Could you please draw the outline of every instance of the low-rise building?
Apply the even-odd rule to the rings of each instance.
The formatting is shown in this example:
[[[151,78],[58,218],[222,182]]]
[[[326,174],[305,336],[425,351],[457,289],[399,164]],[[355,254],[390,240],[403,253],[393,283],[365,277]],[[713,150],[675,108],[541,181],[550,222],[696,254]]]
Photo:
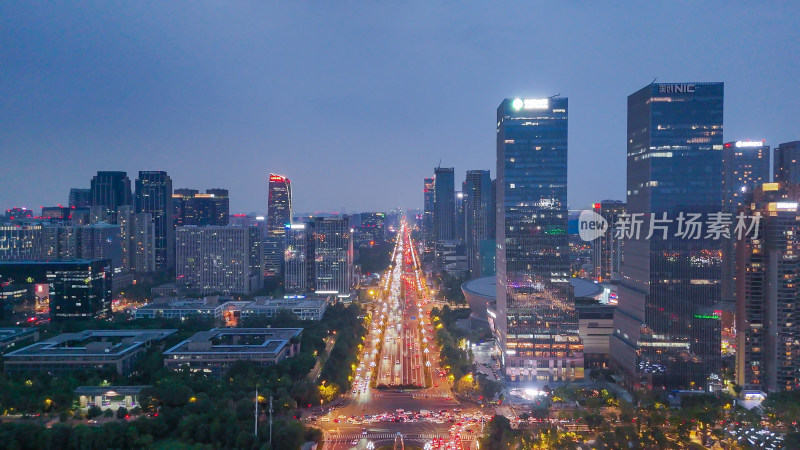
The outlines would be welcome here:
[[[164,352],[164,366],[174,370],[187,366],[192,371],[203,372],[219,376],[226,372],[236,361],[248,361],[263,367],[274,365],[285,359],[296,355],[300,349],[300,339],[303,329],[299,328],[217,328],[200,332]]]
[[[139,405],[139,396],[141,391],[152,386],[146,385],[142,386],[81,386],[73,390],[78,397],[80,407],[84,410],[94,406],[107,410],[117,411],[121,407],[131,409]]]
[[[223,313],[223,306],[219,301],[218,296],[209,296],[202,299],[166,297],[157,298],[151,303],[141,307],[137,308],[134,314],[134,319],[153,319],[157,318],[174,319],[186,319],[190,317],[198,317],[207,318],[213,320],[221,320]]]
[[[254,317],[262,317],[271,318],[275,316],[279,310],[289,310],[301,320],[321,320],[327,307],[327,301],[323,299],[289,298],[272,299],[265,297],[256,297],[254,301],[247,304],[241,307],[241,318]]]
[[[65,333],[8,353],[4,355],[4,372],[9,373],[34,372],[44,372],[55,374],[79,370],[92,370],[112,368],[120,375],[129,376],[135,363],[149,346],[175,333],[176,329],[154,329],[152,330],[87,330],[77,333]]]
[[[0,353],[4,353],[13,349],[24,343],[31,342],[35,342],[39,340],[39,332],[37,328],[0,328]]]

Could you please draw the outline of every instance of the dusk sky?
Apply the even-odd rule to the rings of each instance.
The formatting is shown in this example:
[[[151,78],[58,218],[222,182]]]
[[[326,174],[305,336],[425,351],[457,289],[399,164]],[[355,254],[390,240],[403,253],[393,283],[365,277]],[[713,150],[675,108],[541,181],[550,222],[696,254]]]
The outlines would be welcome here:
[[[167,170],[175,188],[228,188],[232,212],[265,212],[267,173],[278,172],[292,179],[295,211],[369,211],[422,206],[422,179],[438,164],[455,167],[458,186],[467,169],[489,169],[495,178],[495,110],[504,97],[543,97],[558,94],[569,97],[569,207],[579,209],[596,200],[625,198],[626,96],[653,81],[725,81],[724,140],[765,139],[769,145],[800,139],[800,13],[797,2],[595,2],[520,2],[502,7],[496,2],[79,2],[63,3],[4,1],[0,7],[0,206],[38,208],[66,202],[70,187],[86,187],[97,170],[124,170],[135,180],[138,170]]]

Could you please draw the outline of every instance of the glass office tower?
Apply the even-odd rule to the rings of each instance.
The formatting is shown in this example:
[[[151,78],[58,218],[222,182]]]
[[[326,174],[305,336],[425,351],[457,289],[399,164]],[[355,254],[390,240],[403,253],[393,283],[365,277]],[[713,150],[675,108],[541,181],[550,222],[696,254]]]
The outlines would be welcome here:
[[[455,239],[456,214],[455,203],[455,191],[454,168],[445,168],[435,167],[434,188],[434,242],[447,241]]]
[[[723,211],[736,215],[737,211],[745,204],[746,200],[758,186],[769,182],[770,176],[770,147],[762,141],[745,141],[726,142],[723,146],[722,169],[722,205]],[[721,295],[722,301],[726,303],[725,308],[730,310],[736,297],[736,269],[735,240],[727,239],[723,243],[722,291]]]
[[[721,240],[708,239],[705,228],[697,239],[694,232],[684,237],[676,236],[682,229],[678,214],[702,213],[701,222],[707,221],[707,213],[719,212],[722,205],[723,83],[653,83],[628,96],[627,157],[627,211],[645,220],[640,237],[626,240],[618,304],[610,346],[613,363],[621,373],[629,387],[703,388],[710,377],[720,369],[720,347],[703,344],[719,327],[718,320],[695,320],[710,316],[704,312],[716,306],[720,300]],[[649,218],[665,219],[671,222],[652,223],[668,227],[666,234],[658,228],[649,240]]]
[[[567,154],[568,98],[557,97],[546,99],[505,99],[497,109],[497,259],[497,305],[494,326],[506,376],[512,380],[565,381],[583,379],[583,346],[578,333],[578,320],[574,305],[569,303],[569,251],[567,231]]]
[[[264,244],[264,276],[272,276],[281,274],[284,258],[283,253],[285,242],[285,232],[287,224],[291,224],[292,216],[292,206],[291,183],[287,177],[270,173],[268,184],[268,201],[267,234]]]
[[[432,252],[434,247],[434,197],[434,178],[430,177],[431,178],[426,177],[424,180],[424,189],[423,230],[423,237],[426,252]]]
[[[480,245],[481,241],[494,238],[489,234],[493,223],[491,195],[492,191],[490,174],[489,170],[467,170],[463,193],[465,224],[465,240],[467,255],[467,260],[472,278],[478,278],[482,273],[480,262]]]
[[[165,171],[140,171],[136,181],[135,208],[136,213],[150,213],[154,224],[155,250],[155,271],[172,270],[175,266],[175,229],[173,219],[174,208],[172,195],[173,193],[172,180]]]

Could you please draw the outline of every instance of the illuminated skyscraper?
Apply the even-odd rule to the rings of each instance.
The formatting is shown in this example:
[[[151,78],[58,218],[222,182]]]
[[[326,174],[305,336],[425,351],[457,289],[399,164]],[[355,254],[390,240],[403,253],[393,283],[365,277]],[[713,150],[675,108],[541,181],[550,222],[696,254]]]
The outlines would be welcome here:
[[[742,207],[754,189],[764,183],[769,182],[770,176],[770,147],[765,145],[763,141],[736,141],[723,144],[722,171],[722,208],[724,212],[729,213],[735,216],[740,207]],[[736,258],[734,246],[735,240],[727,239],[722,242],[723,261],[722,272],[722,290],[721,295],[722,301],[731,306],[736,299],[735,288],[735,262]]]
[[[286,294],[301,294],[314,291],[315,287],[315,244],[314,221],[304,223],[294,223],[287,225],[285,250],[284,252],[285,268],[284,279],[285,277],[284,290]]]
[[[598,281],[609,281],[619,276],[622,259],[622,239],[618,237],[618,233],[614,228],[614,224],[618,222],[620,215],[625,213],[626,209],[625,203],[617,200],[604,200],[593,205],[594,212],[603,217],[606,221],[608,225],[606,232],[592,242],[593,248],[593,261],[594,279]]]
[[[703,388],[712,375],[719,371],[721,350],[708,345],[708,335],[719,329],[718,320],[695,320],[707,316],[707,310],[718,306],[720,299],[721,241],[708,237],[704,229],[696,240],[678,218],[700,213],[703,223],[710,213],[719,212],[722,205],[723,83],[653,83],[628,96],[627,157],[627,212],[644,220],[640,237],[624,240],[625,255],[610,347],[612,361],[629,387]],[[666,232],[657,228],[649,240],[649,217],[667,221],[652,223],[666,228]]]
[[[155,271],[173,270],[175,266],[175,229],[173,221],[174,208],[172,201],[172,180],[165,171],[140,171],[136,183],[135,213],[151,213],[155,229]]]
[[[287,177],[270,173],[268,185],[268,200],[267,233],[264,252],[264,275],[271,276],[281,274],[284,257],[283,250],[285,243],[286,224],[291,224],[292,216],[292,206],[291,183]]]
[[[513,380],[564,381],[583,379],[583,345],[578,334],[578,318],[574,306],[569,300],[569,260],[567,200],[567,162],[568,98],[557,97],[542,99],[505,99],[497,109],[497,292],[496,317],[490,318],[497,336],[506,376]]]
[[[761,215],[758,236],[749,236],[737,241],[737,309],[736,318],[737,342],[736,383],[746,391],[769,392],[784,390],[797,390],[800,386],[800,328],[796,322],[800,312],[800,258],[797,253],[800,243],[800,209],[797,204],[800,199],[800,184],[766,183],[755,189],[741,210],[748,216]]]
[[[350,296],[353,279],[353,241],[349,218],[346,214],[342,216],[316,217],[314,224],[314,241],[316,292],[320,294],[334,294],[340,297],[346,297]]]
[[[434,237],[434,178],[424,178],[424,188],[423,192],[424,196],[423,221],[423,237],[426,251],[431,252],[433,251],[435,238]]]
[[[190,189],[176,189],[173,195],[173,208],[174,206],[173,218],[175,226],[192,225],[204,226],[205,225],[224,226],[229,224],[229,199],[227,189],[207,189],[205,194],[201,194],[198,190]]]

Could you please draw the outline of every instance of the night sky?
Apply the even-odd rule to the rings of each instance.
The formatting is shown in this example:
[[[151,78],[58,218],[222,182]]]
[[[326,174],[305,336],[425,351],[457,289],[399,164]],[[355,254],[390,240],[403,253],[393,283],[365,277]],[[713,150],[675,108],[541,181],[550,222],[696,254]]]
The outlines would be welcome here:
[[[574,209],[605,198],[625,199],[626,96],[653,81],[725,81],[725,140],[764,139],[771,145],[800,138],[800,9],[795,2],[751,2],[748,7],[732,1],[676,2],[612,2],[623,6],[609,7],[607,2],[523,2],[501,8],[494,2],[217,2],[42,2],[4,1],[0,11],[0,207],[24,206],[35,208],[67,202],[69,187],[87,187],[96,170],[126,170],[133,181],[138,170],[167,170],[175,188],[229,188],[232,212],[266,211],[266,173],[282,173],[292,179],[295,211],[361,211],[422,206],[422,179],[439,163],[456,168],[457,187],[468,169],[490,169],[494,178],[496,106],[506,97],[569,96],[569,202]]]

